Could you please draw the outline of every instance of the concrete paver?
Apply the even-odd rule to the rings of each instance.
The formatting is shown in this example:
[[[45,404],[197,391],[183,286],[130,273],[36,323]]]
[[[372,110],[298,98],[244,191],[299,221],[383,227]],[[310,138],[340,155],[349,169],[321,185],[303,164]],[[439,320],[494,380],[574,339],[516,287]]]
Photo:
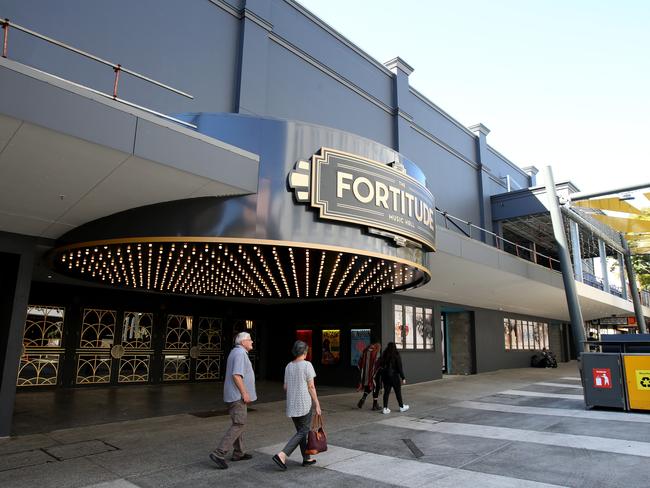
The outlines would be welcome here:
[[[230,423],[227,416],[199,417],[185,413],[56,430],[0,440],[0,487],[111,488],[209,486],[322,486],[387,487],[391,486],[476,487],[647,487],[650,476],[650,415],[604,410],[586,410],[580,398],[563,398],[556,395],[579,395],[575,362],[552,369],[529,369],[507,370],[464,377],[447,377],[438,381],[404,387],[405,402],[411,405],[409,413],[383,415],[366,408],[356,409],[357,392],[321,397],[331,450],[317,456],[317,465],[305,468],[300,465],[298,452],[289,463],[287,472],[279,471],[270,458],[292,434],[293,424],[284,415],[284,401],[254,404],[245,439],[253,460],[231,464],[228,470],[217,470],[207,456]],[[202,400],[205,409],[218,409],[220,392],[215,390],[213,403]],[[512,395],[511,391],[534,392],[540,396]],[[64,454],[54,457],[47,452]]]

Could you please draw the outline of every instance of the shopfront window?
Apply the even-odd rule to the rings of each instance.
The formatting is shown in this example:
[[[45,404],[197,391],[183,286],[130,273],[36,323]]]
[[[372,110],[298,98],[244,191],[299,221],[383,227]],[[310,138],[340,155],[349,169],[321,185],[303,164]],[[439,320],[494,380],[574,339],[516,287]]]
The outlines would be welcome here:
[[[402,305],[394,305],[394,341],[396,345],[397,349],[403,349],[404,345],[404,326],[403,328],[404,320],[404,313]]]
[[[404,320],[405,338],[405,349],[413,349],[415,340],[414,327],[414,317],[413,315],[414,311],[414,307],[410,306],[404,306],[405,314]]]
[[[396,304],[394,307],[394,341],[398,349],[416,350],[433,349],[434,345],[433,322],[433,312],[432,308],[419,307],[408,305]]]
[[[504,317],[503,321],[504,331],[504,344],[505,350],[540,350],[544,348],[549,348],[548,323],[516,319]]]
[[[509,350],[513,348],[513,339],[514,335],[515,325],[510,319],[504,318],[504,336],[505,350]],[[516,349],[516,338],[514,344]]]

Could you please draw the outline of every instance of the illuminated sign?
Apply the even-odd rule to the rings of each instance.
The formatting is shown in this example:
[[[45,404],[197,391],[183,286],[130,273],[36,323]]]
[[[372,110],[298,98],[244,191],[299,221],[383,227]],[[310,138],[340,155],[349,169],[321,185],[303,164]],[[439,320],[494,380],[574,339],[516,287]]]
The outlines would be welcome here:
[[[366,227],[372,233],[390,238],[397,244],[421,247],[426,251],[435,251],[435,210],[434,197],[425,186],[398,168],[350,154],[323,147],[310,161],[299,161],[289,176],[289,184],[298,202],[307,203],[318,210],[321,218],[357,224]]]

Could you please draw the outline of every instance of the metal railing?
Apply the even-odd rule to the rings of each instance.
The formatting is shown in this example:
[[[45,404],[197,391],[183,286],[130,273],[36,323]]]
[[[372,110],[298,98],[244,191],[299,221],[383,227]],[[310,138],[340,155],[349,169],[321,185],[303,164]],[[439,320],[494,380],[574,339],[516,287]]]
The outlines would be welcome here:
[[[650,307],[650,291],[646,290],[640,290],[640,296],[642,305],[647,306],[645,307]]]
[[[556,271],[561,271],[559,260],[517,243],[508,240],[494,233],[469,222],[454,216],[445,211],[436,208],[436,224],[460,233],[467,237],[480,241],[486,244],[540,265]],[[582,282],[597,289],[604,290],[603,280],[590,273],[583,271]],[[644,306],[650,307],[650,290],[640,290],[641,302]],[[623,298],[623,292],[620,287],[610,284],[608,293]],[[627,301],[633,301],[628,289]]]
[[[190,99],[195,99],[192,95],[150,78],[127,68],[118,63],[114,63],[39,33],[12,22],[5,18],[0,20],[3,30],[2,55],[3,59],[8,57],[8,45],[9,33],[10,27],[51,44],[62,48],[92,60],[109,67],[113,69],[113,91],[112,95],[89,87],[74,83],[73,84],[99,95],[138,109],[143,110],[151,114],[180,124],[194,129],[198,128],[195,125],[122,99],[118,97],[118,91],[121,73],[127,74],[144,81],[174,93]]]
[[[539,252],[535,250],[508,240],[490,231],[480,227],[468,221],[463,220],[437,208],[436,209],[436,223],[448,229],[458,231],[467,237],[481,241],[486,244],[540,265],[558,271],[561,269],[559,260]],[[437,222],[442,218],[442,224]]]
[[[583,271],[583,275],[582,279],[583,283],[595,288],[602,290],[604,290],[604,283],[602,279],[596,276],[591,273]]]
[[[620,298],[623,298],[623,291],[621,287],[611,284],[609,286],[610,290],[610,294],[611,294]]]

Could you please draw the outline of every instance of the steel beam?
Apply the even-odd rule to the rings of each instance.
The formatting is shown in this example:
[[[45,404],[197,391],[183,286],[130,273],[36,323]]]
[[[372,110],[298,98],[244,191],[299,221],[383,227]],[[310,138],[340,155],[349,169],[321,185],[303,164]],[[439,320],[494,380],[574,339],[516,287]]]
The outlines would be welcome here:
[[[584,323],[578,298],[572,266],[565,234],[562,214],[559,203],[551,168],[547,165],[544,169],[544,178],[548,202],[548,206],[552,222],[555,240],[557,245],[568,308],[571,322],[571,329],[577,356],[579,357],[581,353],[585,351],[585,336]]]

